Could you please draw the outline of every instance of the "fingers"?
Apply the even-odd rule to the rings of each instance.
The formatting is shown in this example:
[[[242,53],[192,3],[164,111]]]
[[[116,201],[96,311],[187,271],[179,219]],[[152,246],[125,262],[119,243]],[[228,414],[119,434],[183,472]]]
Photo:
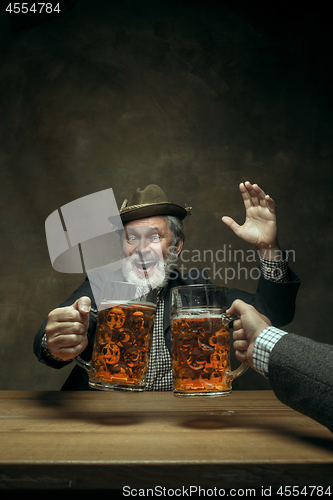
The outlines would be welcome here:
[[[255,309],[250,305],[246,303],[240,299],[235,299],[229,309],[226,312],[227,315],[236,314],[240,316],[244,313],[249,309]],[[234,320],[234,327],[235,329],[235,324],[238,325],[238,321],[240,325],[240,320],[236,320],[235,322]]]
[[[271,321],[264,315],[259,312],[251,305],[246,303],[240,299],[236,299],[231,305],[230,307],[226,312],[226,314],[231,315],[238,315],[239,319],[234,321],[233,324],[234,332],[238,331],[244,327],[245,329],[250,330],[252,326],[258,324],[264,328],[267,326],[271,325]]]
[[[68,307],[58,308],[50,312],[48,316],[48,323],[53,324],[57,323],[62,331],[72,326],[76,323],[84,323],[89,317],[86,313],[82,313],[76,309],[75,309],[74,305]]]
[[[241,192],[244,203],[245,208],[246,210],[252,207],[253,206],[255,206],[254,202],[250,193],[249,187],[251,188],[252,184],[247,181],[245,183],[241,183],[239,186],[240,192]],[[255,204],[258,205],[258,203]]]
[[[247,210],[255,206],[259,206],[261,204],[265,203],[266,207],[265,195],[264,191],[256,184],[252,185],[248,180],[244,183],[240,183],[239,188],[240,192],[241,192],[244,203],[245,209]],[[229,217],[224,216],[222,219],[228,226],[232,228],[232,223],[237,224]]]
[[[269,209],[272,214],[276,214],[276,205],[273,199],[268,195],[266,195],[265,198],[267,204],[267,208]]]
[[[73,358],[78,355],[87,347],[88,343],[87,336],[79,335],[68,335],[62,336],[60,335],[55,337],[51,337],[48,341],[48,345],[51,352],[53,356],[57,357],[66,361]]]
[[[91,301],[89,297],[83,296],[84,297],[80,297],[73,305],[74,309],[76,309],[83,315],[88,315],[91,309]]]
[[[237,359],[241,361],[247,360],[248,350],[249,346],[249,342],[246,339],[245,335],[244,330],[242,330],[235,335],[236,332],[233,333],[234,341],[233,345]],[[235,340],[239,338],[241,339],[239,340]]]
[[[234,341],[234,346],[235,350],[246,351],[248,349],[249,343],[247,340],[236,340],[238,341]]]
[[[65,360],[71,359],[77,355],[85,349],[88,343],[87,334],[89,323],[89,313],[91,306],[91,300],[87,297],[81,297],[71,306],[56,309],[50,312],[45,329],[48,345],[52,355]]]
[[[68,318],[68,320],[55,319],[52,315],[52,313],[50,313],[48,322],[46,326],[45,331],[47,337],[54,336],[75,334],[76,335],[84,335],[88,324],[85,320],[80,318],[72,319]],[[57,314],[59,313],[55,313],[58,318]]]
[[[252,184],[248,181],[244,182],[246,183],[240,185],[240,189],[245,203],[245,199],[246,200],[246,204],[250,206],[257,206],[261,205],[262,206],[266,206],[265,199],[265,192],[256,184]],[[242,190],[241,188],[242,185]]]
[[[71,347],[75,347],[82,343],[83,337],[83,335],[77,334],[66,334],[68,335],[60,336],[62,335],[55,336],[49,341],[48,342],[49,346],[51,344],[53,348],[59,350],[62,348],[66,349],[67,348]]]
[[[240,227],[231,217],[227,216],[223,216],[222,219],[223,222],[237,235],[238,235],[238,230],[239,232]]]
[[[274,200],[261,189],[257,184],[253,184],[247,180],[245,183],[241,183],[239,187],[241,193],[244,201],[245,208],[247,209],[253,206],[255,207],[260,206],[264,208],[268,208],[271,212],[275,210],[275,204]]]
[[[237,359],[240,361],[246,361],[247,359],[247,351],[245,351],[235,350],[235,354]]]
[[[234,223],[236,224],[234,220],[230,217],[228,216],[224,216],[223,215],[222,220],[228,227],[231,227]]]
[[[240,328],[239,330],[234,330],[233,333],[233,337],[234,341],[239,341],[246,340],[247,342],[247,337],[246,337],[244,329]]]

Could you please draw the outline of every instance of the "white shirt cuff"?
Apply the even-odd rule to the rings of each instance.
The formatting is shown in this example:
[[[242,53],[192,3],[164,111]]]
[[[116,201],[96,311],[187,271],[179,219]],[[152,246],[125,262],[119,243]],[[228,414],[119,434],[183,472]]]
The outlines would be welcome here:
[[[252,360],[254,369],[259,372],[266,377],[268,376],[268,368],[269,364],[270,354],[278,340],[288,333],[281,330],[271,326],[269,326],[262,331],[256,339],[254,345],[253,356]]]

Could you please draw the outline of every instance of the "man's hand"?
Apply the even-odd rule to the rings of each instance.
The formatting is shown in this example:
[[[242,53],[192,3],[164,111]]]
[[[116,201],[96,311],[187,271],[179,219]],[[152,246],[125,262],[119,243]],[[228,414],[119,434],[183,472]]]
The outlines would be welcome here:
[[[226,312],[228,314],[237,314],[240,318],[234,321],[233,324],[234,332],[233,330],[234,348],[237,359],[241,361],[247,360],[250,366],[253,368],[252,359],[254,343],[257,337],[266,327],[272,325],[268,318],[261,314],[252,306],[238,299],[237,298]]]
[[[226,216],[222,217],[222,221],[233,230],[236,235],[245,241],[257,247],[263,257],[273,260],[279,255],[279,247],[277,241],[277,233],[276,210],[275,201],[268,195],[256,184],[252,184],[248,181],[240,184],[239,188],[243,198],[246,212],[246,218],[244,223],[241,227],[230,217]]]
[[[88,343],[87,334],[89,322],[89,312],[91,308],[91,301],[89,297],[80,297],[73,305],[66,307],[54,309],[48,316],[47,324],[45,329],[48,345],[52,355],[65,361],[72,359],[83,351],[86,347]]]

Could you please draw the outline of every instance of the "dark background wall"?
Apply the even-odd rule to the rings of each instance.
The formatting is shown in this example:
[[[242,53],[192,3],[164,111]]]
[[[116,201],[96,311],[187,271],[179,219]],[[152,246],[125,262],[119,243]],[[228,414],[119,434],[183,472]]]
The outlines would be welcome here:
[[[327,11],[318,3],[297,9],[288,2],[204,1],[139,1],[82,0],[61,3],[65,14],[47,22],[29,24],[28,20],[9,17],[2,6],[0,17],[0,79],[1,333],[0,389],[58,390],[69,369],[58,372],[38,363],[32,352],[33,337],[47,314],[71,293],[82,280],[83,275],[61,274],[52,269],[46,244],[44,222],[48,215],[61,206],[80,197],[111,187],[119,204],[137,188],[152,183],[160,184],[173,202],[193,206],[193,216],[186,221],[186,249],[202,251],[209,249],[215,252],[227,244],[227,248],[248,250],[221,221],[222,215],[230,215],[240,223],[245,219],[238,183],[247,179],[259,183],[278,205],[279,239],[282,248],[296,250],[290,266],[303,278],[295,319],[286,329],[331,344],[330,313],[332,305],[332,150],[331,45]],[[268,383],[252,370],[233,385],[237,388],[269,388]],[[244,271],[226,285],[256,291],[256,281],[246,278]],[[213,268],[237,268],[237,262],[209,262],[203,266]],[[241,263],[250,272],[255,263]],[[214,282],[225,284],[218,276]]]

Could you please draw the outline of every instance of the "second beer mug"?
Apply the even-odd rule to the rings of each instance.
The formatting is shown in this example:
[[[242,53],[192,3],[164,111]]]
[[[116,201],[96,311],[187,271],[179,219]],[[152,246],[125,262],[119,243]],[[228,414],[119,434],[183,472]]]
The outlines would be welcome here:
[[[118,390],[144,391],[153,331],[157,294],[156,290],[144,290],[138,285],[125,282],[106,282],[103,289],[102,298],[97,317],[97,325],[92,358],[91,362],[86,362],[78,356],[74,359],[79,365],[87,370],[89,374],[89,385],[95,389],[109,390],[120,389]]]
[[[229,394],[232,389],[232,381],[246,371],[248,367],[247,362],[243,362],[235,371],[231,371],[230,362],[230,345],[228,324],[235,319],[225,314],[227,307],[226,289],[222,286],[216,285],[193,285],[173,288],[171,294],[171,331],[174,390],[174,396],[220,396]]]

